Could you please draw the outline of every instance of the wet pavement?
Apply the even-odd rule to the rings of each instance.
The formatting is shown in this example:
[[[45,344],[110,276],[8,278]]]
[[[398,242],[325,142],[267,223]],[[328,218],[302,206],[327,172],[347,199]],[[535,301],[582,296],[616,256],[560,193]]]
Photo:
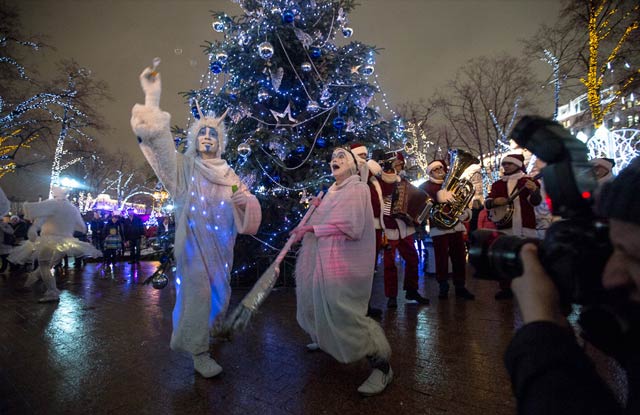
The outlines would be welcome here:
[[[249,330],[237,336],[233,341],[212,344],[213,357],[224,367],[223,375],[213,379],[205,379],[194,373],[191,358],[168,349],[174,292],[172,283],[161,291],[140,283],[155,270],[156,262],[143,262],[136,267],[125,262],[116,265],[112,274],[99,263],[88,263],[81,269],[74,269],[72,260],[71,267],[58,276],[58,286],[63,291],[59,304],[37,304],[44,287],[40,284],[27,293],[16,291],[26,277],[22,272],[0,278],[0,413],[17,414],[320,414],[514,414],[515,403],[501,357],[519,321],[511,301],[498,302],[493,299],[498,284],[490,281],[471,280],[467,287],[478,296],[474,302],[458,299],[450,293],[449,300],[438,300],[436,280],[421,277],[420,286],[433,303],[427,307],[420,307],[399,297],[397,310],[386,310],[381,274],[376,275],[372,304],[384,310],[381,322],[393,350],[391,364],[395,375],[393,383],[379,396],[363,398],[355,391],[370,373],[366,361],[344,366],[322,352],[309,353],[304,346],[310,341],[295,320],[295,290],[291,287],[278,287],[272,292]],[[239,302],[248,289],[235,287],[231,306]]]

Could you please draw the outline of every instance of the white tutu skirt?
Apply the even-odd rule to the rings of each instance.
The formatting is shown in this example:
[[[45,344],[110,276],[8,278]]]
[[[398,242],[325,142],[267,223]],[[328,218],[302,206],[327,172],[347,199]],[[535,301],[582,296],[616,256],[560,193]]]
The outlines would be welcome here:
[[[81,241],[74,237],[52,236],[40,236],[34,243],[28,240],[13,249],[9,255],[8,259],[10,263],[19,264],[30,263],[39,258],[40,253],[45,252],[49,252],[55,255],[57,252],[61,256],[66,255],[76,257],[91,257],[96,258],[102,256],[102,252],[89,243]]]

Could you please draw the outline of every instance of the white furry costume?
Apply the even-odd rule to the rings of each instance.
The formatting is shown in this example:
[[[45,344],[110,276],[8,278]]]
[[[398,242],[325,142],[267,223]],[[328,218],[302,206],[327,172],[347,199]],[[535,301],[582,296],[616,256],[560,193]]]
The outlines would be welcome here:
[[[61,188],[53,187],[53,198],[40,202],[24,203],[23,210],[26,218],[32,220],[33,224],[29,230],[29,240],[13,250],[8,258],[10,262],[20,264],[37,259],[39,264],[37,271],[47,287],[47,290],[43,299],[54,300],[58,298],[60,292],[56,287],[55,278],[51,275],[50,268],[55,265],[66,255],[77,257],[99,257],[103,254],[89,243],[81,241],[73,236],[74,232],[86,233],[86,225],[77,207],[66,199],[66,191]],[[40,236],[36,237],[39,230]]]
[[[131,123],[133,130],[139,139],[142,152],[153,169],[173,198],[176,211],[176,237],[174,251],[177,266],[176,277],[177,298],[173,313],[173,329],[170,348],[197,355],[209,351],[209,330],[220,322],[227,309],[230,296],[229,279],[233,264],[233,251],[237,233],[255,234],[262,219],[259,203],[224,160],[219,158],[224,149],[225,141],[222,118],[203,117],[190,127],[187,138],[187,151],[183,154],[176,152],[173,138],[170,132],[170,115],[159,108],[160,87],[158,78],[157,90],[146,90],[146,105],[137,104],[133,107]],[[216,129],[219,133],[217,158],[206,160],[201,158],[197,152],[197,133],[204,126]],[[232,201],[232,185],[238,186],[237,196],[245,197],[246,205],[241,207]]]
[[[390,354],[390,347],[382,329],[378,323],[366,316],[374,272],[373,258],[375,249],[375,229],[368,185],[357,175],[351,175],[339,186],[333,184],[308,222],[315,230],[304,235],[302,248],[297,259],[296,270],[297,319],[300,325],[323,350],[342,363],[354,362],[367,356],[387,360]]]

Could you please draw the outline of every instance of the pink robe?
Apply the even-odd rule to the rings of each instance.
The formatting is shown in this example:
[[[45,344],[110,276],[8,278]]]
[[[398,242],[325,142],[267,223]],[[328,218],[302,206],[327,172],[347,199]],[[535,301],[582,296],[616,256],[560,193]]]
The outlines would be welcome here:
[[[374,269],[373,257],[375,248],[375,232],[369,187],[354,174],[339,186],[332,186],[310,219],[307,225],[313,225],[314,233],[306,233],[297,261],[296,269],[297,319],[300,325],[322,349],[339,361],[345,363],[354,362],[366,356],[375,356],[386,358],[390,355],[390,347],[380,325],[366,315],[371,292]]]

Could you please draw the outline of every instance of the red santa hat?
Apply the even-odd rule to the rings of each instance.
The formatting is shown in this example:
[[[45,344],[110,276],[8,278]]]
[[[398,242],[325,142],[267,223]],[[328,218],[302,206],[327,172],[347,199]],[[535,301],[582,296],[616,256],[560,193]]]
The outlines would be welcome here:
[[[509,154],[504,157],[503,158],[501,162],[502,163],[511,163],[517,166],[523,171],[525,170],[524,163],[524,156],[521,154],[517,154],[513,153],[515,154]]]
[[[368,151],[367,147],[360,143],[354,143],[350,145],[350,148],[353,153],[357,155],[362,153],[366,153],[368,156]]]
[[[438,167],[442,167],[445,171],[446,173],[447,169],[446,164],[444,160],[434,160],[427,165],[426,172],[428,174],[430,174],[432,170]]]
[[[396,155],[396,159],[403,162],[404,164],[405,160],[404,157],[401,152],[397,152]]]

